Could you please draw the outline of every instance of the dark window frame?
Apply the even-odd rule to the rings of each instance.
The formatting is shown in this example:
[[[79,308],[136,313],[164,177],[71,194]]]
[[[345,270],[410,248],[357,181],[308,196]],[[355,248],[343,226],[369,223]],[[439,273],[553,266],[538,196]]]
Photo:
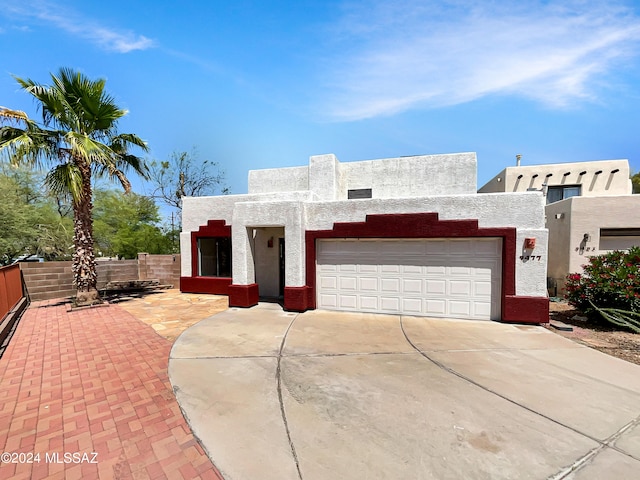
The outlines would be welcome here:
[[[372,197],[372,189],[370,188],[364,188],[362,189],[349,189],[347,193],[348,193],[348,199],[371,199]]]
[[[203,277],[209,277],[228,278],[232,277],[232,249],[230,237],[223,237],[203,236],[197,238],[197,251],[198,257],[197,266],[198,268],[197,275]]]
[[[582,195],[582,184],[575,184],[573,185],[552,185],[547,187],[547,204],[553,203],[569,198]],[[567,193],[574,189],[578,190],[577,194],[567,195]],[[561,192],[561,198],[554,198],[558,196],[554,194],[552,196],[551,192]]]

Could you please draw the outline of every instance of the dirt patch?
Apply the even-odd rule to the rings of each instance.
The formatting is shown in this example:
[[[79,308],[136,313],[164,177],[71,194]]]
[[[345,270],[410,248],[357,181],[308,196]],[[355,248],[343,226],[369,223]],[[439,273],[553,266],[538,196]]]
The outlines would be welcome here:
[[[550,324],[547,328],[559,335],[623,360],[640,365],[640,334],[620,330],[604,325],[595,325],[585,320],[581,312],[565,302],[550,302],[550,319],[552,323],[561,322],[573,328],[573,331],[564,331],[553,328]]]

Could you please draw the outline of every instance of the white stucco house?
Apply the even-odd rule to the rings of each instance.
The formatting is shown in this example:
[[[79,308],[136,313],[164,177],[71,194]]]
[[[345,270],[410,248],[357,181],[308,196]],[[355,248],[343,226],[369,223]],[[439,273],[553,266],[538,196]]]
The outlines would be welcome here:
[[[312,156],[307,166],[249,171],[248,194],[184,198],[181,240],[182,263],[181,291],[228,294],[230,306],[248,307],[256,304],[261,297],[282,297],[285,310],[300,311],[318,308],[335,310],[539,323],[548,322],[547,273],[547,231],[544,224],[544,198],[541,192],[477,194],[476,185],[476,153],[416,156],[342,163],[333,155]]]
[[[548,257],[548,282],[552,294],[562,295],[566,277],[570,273],[581,273],[590,256],[613,250],[624,250],[634,245],[640,245],[640,195],[633,195],[628,160],[623,159],[507,167],[478,190],[482,193],[542,191],[545,196],[546,226],[549,232]]]

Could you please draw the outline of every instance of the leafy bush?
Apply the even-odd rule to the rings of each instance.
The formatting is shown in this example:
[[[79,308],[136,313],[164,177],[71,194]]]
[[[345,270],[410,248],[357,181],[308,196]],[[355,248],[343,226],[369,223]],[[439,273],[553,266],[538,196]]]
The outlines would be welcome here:
[[[565,296],[570,303],[586,314],[593,320],[597,320],[602,317],[597,313],[597,309],[615,309],[638,313],[640,312],[640,247],[631,247],[628,252],[622,251],[614,251],[604,254],[591,257],[582,274],[573,273],[567,276]]]

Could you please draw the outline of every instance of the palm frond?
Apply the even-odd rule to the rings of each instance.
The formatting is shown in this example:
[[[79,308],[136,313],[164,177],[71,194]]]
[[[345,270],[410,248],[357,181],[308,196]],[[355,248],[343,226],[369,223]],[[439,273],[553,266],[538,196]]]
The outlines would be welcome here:
[[[45,178],[45,184],[54,195],[64,196],[69,195],[74,202],[78,202],[84,196],[82,177],[80,170],[75,163],[62,163],[49,171]]]
[[[0,106],[0,120],[8,120],[17,122],[20,121],[27,121],[28,117],[26,113],[22,111],[16,110],[12,110],[2,106]]]

